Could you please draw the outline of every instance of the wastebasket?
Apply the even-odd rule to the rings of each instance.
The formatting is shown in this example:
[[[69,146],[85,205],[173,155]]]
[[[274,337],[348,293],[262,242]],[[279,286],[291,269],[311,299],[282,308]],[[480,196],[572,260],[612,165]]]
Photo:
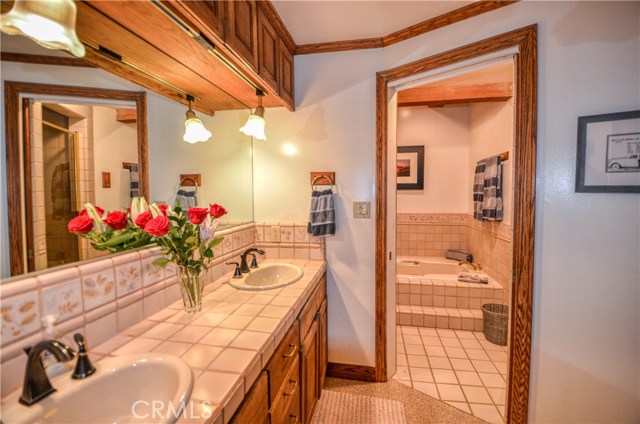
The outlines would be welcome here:
[[[483,319],[483,331],[487,340],[495,344],[503,346],[507,346],[508,320],[509,309],[507,305],[490,303],[482,305]]]

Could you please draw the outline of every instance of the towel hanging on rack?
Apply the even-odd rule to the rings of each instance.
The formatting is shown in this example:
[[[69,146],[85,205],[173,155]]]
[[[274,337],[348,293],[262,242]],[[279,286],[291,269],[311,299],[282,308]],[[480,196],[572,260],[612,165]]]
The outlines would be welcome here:
[[[489,220],[500,221],[503,219],[502,180],[502,164],[499,156],[493,156],[481,160],[477,163],[474,178],[473,200],[474,202],[474,218],[477,220]]]
[[[138,164],[132,164],[129,166],[130,186],[130,196],[132,199],[140,196],[139,177],[139,168]]]
[[[323,237],[335,235],[336,228],[335,223],[335,215],[333,193],[331,188],[322,191],[314,190],[312,192],[309,219],[307,230],[309,234],[315,237]]]
[[[198,203],[197,198],[197,190],[198,186],[196,181],[189,177],[181,180],[180,185],[176,194],[176,202],[184,211],[191,207],[196,207]],[[194,185],[188,187],[193,187],[193,190],[187,190],[183,189],[183,185],[186,179],[192,180],[194,183]]]

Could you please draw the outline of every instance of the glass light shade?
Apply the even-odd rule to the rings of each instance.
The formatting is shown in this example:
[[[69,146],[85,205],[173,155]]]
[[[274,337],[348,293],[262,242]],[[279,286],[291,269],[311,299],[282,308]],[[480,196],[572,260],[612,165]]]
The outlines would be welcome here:
[[[193,118],[191,117],[185,120],[185,133],[183,139],[185,141],[192,144],[200,142],[204,142],[208,140],[212,137],[212,133],[205,128],[201,120],[195,117],[195,113]]]
[[[240,130],[244,134],[255,138],[256,139],[266,141],[266,136],[264,131],[265,129],[265,121],[263,117],[264,113],[264,108],[260,105],[256,110],[254,114],[250,115],[246,123]]]
[[[16,0],[12,9],[7,13],[2,15],[1,31],[10,35],[21,35],[26,36],[45,48],[68,51],[76,57],[85,57],[85,48],[78,38],[75,31],[76,17],[76,6],[72,0],[54,0],[34,1]]]

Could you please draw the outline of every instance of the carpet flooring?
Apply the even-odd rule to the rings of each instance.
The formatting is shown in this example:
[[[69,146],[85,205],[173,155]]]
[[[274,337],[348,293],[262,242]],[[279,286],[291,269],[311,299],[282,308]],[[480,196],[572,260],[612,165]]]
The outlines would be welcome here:
[[[374,383],[332,378],[326,378],[323,394],[327,391],[369,397],[398,402],[404,406],[404,414],[407,424],[486,424],[486,421],[480,419],[393,380],[383,383]],[[316,421],[322,416],[325,420],[325,411],[333,408],[338,409],[342,407],[337,403],[329,404],[325,403],[320,410],[317,406],[313,419],[313,424],[336,424],[325,421]],[[383,422],[361,420],[372,415],[362,415],[360,421],[354,421],[359,424],[382,424]],[[340,402],[339,397],[329,396],[332,400],[336,399]]]

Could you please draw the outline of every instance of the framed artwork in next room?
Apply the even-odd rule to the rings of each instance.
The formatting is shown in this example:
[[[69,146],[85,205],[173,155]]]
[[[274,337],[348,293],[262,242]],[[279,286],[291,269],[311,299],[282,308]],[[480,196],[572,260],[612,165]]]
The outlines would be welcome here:
[[[396,166],[397,186],[398,190],[424,190],[424,146],[397,146],[397,162]]]
[[[576,181],[575,192],[601,193],[605,192],[624,193],[640,193],[640,111],[633,111],[578,117],[578,135]]]

